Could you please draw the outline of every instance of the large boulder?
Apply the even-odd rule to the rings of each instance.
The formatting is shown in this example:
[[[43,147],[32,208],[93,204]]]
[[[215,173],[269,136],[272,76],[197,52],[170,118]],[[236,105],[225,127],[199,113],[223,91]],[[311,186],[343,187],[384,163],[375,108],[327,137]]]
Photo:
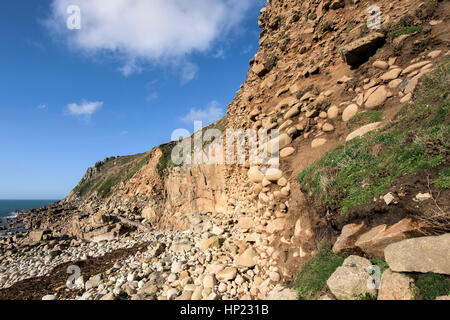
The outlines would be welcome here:
[[[342,120],[345,122],[349,121],[358,111],[358,107],[356,104],[352,104],[348,106],[344,109],[344,110],[342,114]]]
[[[295,96],[291,96],[285,98],[278,103],[275,108],[276,111],[282,111],[280,110],[287,107],[288,108],[294,106],[295,103],[297,103],[297,99]]]
[[[409,239],[391,244],[385,248],[384,253],[386,261],[391,269],[398,272],[416,272],[427,273],[429,272],[450,275],[450,233],[449,233],[438,236],[432,236]]]
[[[283,149],[291,144],[292,140],[292,139],[287,133],[283,133],[278,136],[279,137],[274,138],[267,142],[267,152],[272,155],[273,154],[279,153],[281,149]]]
[[[255,226],[255,222],[253,218],[249,217],[245,217],[240,219],[239,220],[237,224],[237,228],[240,229],[250,229],[254,227]]]
[[[327,285],[335,297],[339,300],[359,300],[367,294],[374,296],[376,294],[376,290],[371,288],[368,284],[370,284],[372,279],[369,271],[372,264],[369,260],[358,256],[352,255],[345,260],[342,266],[336,269],[336,270],[327,281]]]
[[[344,62],[348,64],[353,67],[357,66],[364,62],[368,60],[368,58],[374,54],[378,48],[382,47],[385,42],[385,36],[381,33],[372,33],[351,43],[346,45],[338,50]]]
[[[268,169],[265,175],[265,177],[268,181],[272,182],[276,182],[277,181],[282,177],[283,173],[281,170],[272,168],[270,169]]]
[[[355,243],[359,236],[368,230],[368,228],[364,221],[358,224],[351,224],[345,225],[342,229],[341,234],[336,241],[332,249],[334,253],[348,252],[352,251],[357,250]]]
[[[401,69],[399,68],[393,68],[385,73],[381,76],[380,77],[381,80],[386,81],[390,81],[396,79],[397,79],[401,72]]]
[[[414,300],[417,294],[418,290],[414,283],[413,279],[403,274],[394,272],[389,269],[384,271],[381,278],[381,282],[380,289],[378,295],[378,300]]]
[[[265,64],[259,63],[255,63],[252,68],[252,71],[260,77],[264,76],[269,70],[263,65]]]
[[[384,104],[384,103],[388,97],[389,93],[386,87],[387,86],[379,86],[368,98],[365,103],[365,107],[368,109],[374,109]]]
[[[253,182],[255,183],[262,182],[264,177],[264,176],[261,172],[258,166],[255,166],[250,168],[247,174],[249,179]]]
[[[197,242],[197,247],[201,249],[201,250],[205,250],[209,248],[218,247],[220,247],[220,242],[218,237],[216,236],[214,236],[202,241],[201,240],[198,244]]]
[[[255,266],[257,261],[258,255],[256,251],[252,248],[248,248],[246,251],[236,258],[234,263],[238,268],[253,267]]]
[[[95,242],[106,242],[113,241],[118,239],[118,233],[113,231],[111,231],[99,235],[93,236],[94,237],[90,238],[90,241]]]
[[[347,136],[346,141],[349,141],[357,137],[361,137],[367,133],[372,131],[378,128],[381,124],[381,122],[374,122],[376,123],[371,123],[363,126],[359,128],[352,132]]]
[[[286,112],[284,116],[285,121],[286,120],[291,118],[299,114],[300,111],[298,106],[294,106]]]
[[[278,232],[279,232],[285,229],[286,219],[282,218],[277,218],[279,219],[275,219],[269,222],[266,228],[267,233],[272,234]]]
[[[43,230],[34,230],[30,232],[29,235],[30,242],[33,244],[35,244],[39,243],[42,239],[43,238],[44,232]]]
[[[216,273],[216,278],[220,281],[222,282],[231,281],[235,279],[237,275],[237,269],[234,267],[228,267]]]
[[[295,149],[292,147],[287,147],[283,149],[280,152],[280,157],[283,158],[287,157],[293,154],[294,152],[295,154]]]
[[[417,231],[420,226],[414,222],[408,217],[389,227],[384,224],[373,228],[359,237],[355,244],[359,248],[368,255],[375,257],[384,258],[384,250],[388,245],[411,237],[417,235]]]

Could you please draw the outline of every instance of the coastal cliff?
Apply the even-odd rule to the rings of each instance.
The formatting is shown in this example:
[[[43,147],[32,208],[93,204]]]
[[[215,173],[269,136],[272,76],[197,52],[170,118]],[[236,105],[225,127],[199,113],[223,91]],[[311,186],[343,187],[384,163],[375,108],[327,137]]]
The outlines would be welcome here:
[[[298,279],[300,267],[323,252],[318,243],[334,243],[333,254],[352,253],[372,258],[384,258],[384,248],[406,239],[449,232],[448,141],[449,125],[448,102],[450,32],[448,23],[450,4],[444,1],[419,1],[311,0],[297,1],[269,0],[258,21],[261,31],[258,51],[249,64],[247,78],[228,107],[226,116],[208,127],[220,130],[278,129],[280,133],[280,168],[274,173],[264,174],[264,165],[245,164],[174,164],[169,156],[177,143],[170,142],[138,155],[106,158],[88,169],[79,183],[65,199],[54,205],[20,217],[31,234],[17,239],[33,246],[46,239],[68,237],[76,243],[91,241],[98,243],[104,253],[111,249],[104,241],[120,241],[137,231],[140,237],[130,240],[133,245],[144,242],[152,243],[146,253],[129,259],[144,262],[151,272],[138,272],[127,279],[134,284],[135,278],[146,279],[156,272],[163,278],[153,279],[152,284],[117,290],[94,286],[96,294],[113,298],[121,296],[159,297],[253,299],[297,297],[295,291],[278,286],[292,284]],[[375,293],[363,291],[347,295],[331,280],[329,287],[335,297],[345,299]],[[381,9],[379,27],[367,27],[373,12],[367,10],[372,4]],[[421,118],[413,117],[427,103],[429,113]],[[217,146],[221,137],[205,147],[205,153]],[[196,262],[191,264],[184,255],[185,249]],[[106,270],[95,269],[87,275],[94,276]],[[303,297],[318,298],[319,290]],[[422,138],[411,136],[420,129]],[[423,201],[418,194],[428,194]],[[4,280],[9,286],[16,281]]]

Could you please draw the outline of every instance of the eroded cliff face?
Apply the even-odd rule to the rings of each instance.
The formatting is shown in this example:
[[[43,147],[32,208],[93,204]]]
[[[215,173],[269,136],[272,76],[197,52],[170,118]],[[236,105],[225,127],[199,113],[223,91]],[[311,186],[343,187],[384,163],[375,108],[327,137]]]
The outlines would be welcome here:
[[[152,228],[171,229],[184,229],[192,227],[191,215],[197,212],[223,213],[225,217],[245,221],[246,226],[237,240],[242,248],[253,246],[264,253],[261,265],[278,265],[283,277],[293,277],[297,266],[314,254],[316,239],[333,235],[318,234],[329,225],[329,212],[317,212],[300,189],[298,174],[331,149],[349,139],[350,135],[357,136],[366,129],[348,122],[357,113],[375,110],[383,112],[373,129],[389,122],[401,108],[401,104],[412,97],[418,77],[432,68],[421,70],[426,66],[436,62],[415,55],[430,46],[446,48],[449,42],[448,24],[442,22],[448,9],[448,2],[433,2],[433,8],[419,0],[402,1],[314,0],[295,1],[275,0],[267,2],[267,7],[262,9],[258,23],[262,30],[257,54],[250,62],[247,78],[228,107],[227,116],[221,123],[221,129],[279,129],[283,139],[279,172],[270,177],[261,173],[262,166],[252,166],[247,162],[243,165],[169,165],[167,146],[160,146],[142,155],[109,160],[97,169],[90,169],[81,184],[64,201],[76,204],[81,211],[93,214],[102,211],[146,220]],[[374,4],[381,8],[381,30],[367,29],[367,8]],[[413,74],[401,74],[403,68],[414,62],[423,63]],[[410,31],[412,26],[421,26],[423,32],[400,34],[398,30]],[[412,79],[406,88],[399,85],[405,78]],[[362,55],[369,60],[355,63]],[[87,183],[91,187],[82,189]],[[90,190],[83,194],[79,190]]]
[[[165,184],[165,188],[167,192],[167,205],[166,207],[168,211],[188,213],[189,212],[227,212],[228,208],[228,196],[226,190],[226,169],[224,165],[200,165],[196,166],[187,166],[174,169],[168,177]]]

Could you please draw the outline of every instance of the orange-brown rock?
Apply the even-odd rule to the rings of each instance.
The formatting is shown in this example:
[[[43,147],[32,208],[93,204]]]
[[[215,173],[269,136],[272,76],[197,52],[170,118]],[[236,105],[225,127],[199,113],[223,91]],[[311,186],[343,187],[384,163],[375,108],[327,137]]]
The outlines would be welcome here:
[[[384,224],[373,228],[361,235],[355,243],[355,246],[359,248],[367,254],[374,257],[384,258],[384,249],[390,244],[409,238],[414,237],[417,233],[419,226],[418,224],[414,222],[410,218],[406,218],[389,227]]]
[[[356,250],[355,242],[357,241],[358,237],[367,231],[368,227],[364,221],[358,224],[349,224],[344,226],[341,232],[341,234],[336,241],[333,247],[333,252],[337,253],[346,252],[350,252]]]

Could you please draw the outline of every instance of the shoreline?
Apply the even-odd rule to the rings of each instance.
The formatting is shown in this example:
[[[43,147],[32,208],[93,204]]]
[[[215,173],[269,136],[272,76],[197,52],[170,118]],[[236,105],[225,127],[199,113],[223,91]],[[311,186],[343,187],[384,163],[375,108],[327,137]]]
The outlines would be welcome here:
[[[60,300],[74,299],[79,300],[200,300],[204,299],[217,300],[265,299],[275,287],[274,277],[278,274],[278,269],[266,264],[256,265],[257,252],[247,248],[244,254],[235,241],[243,236],[241,229],[231,216],[221,213],[196,213],[182,218],[190,227],[183,231],[163,231],[154,228],[141,217],[129,218],[98,212],[93,215],[84,216],[76,207],[66,204],[27,212],[23,220],[30,231],[20,235],[0,239],[0,297],[5,299]],[[82,228],[94,223],[96,229],[78,234],[70,234],[65,226],[74,219],[78,219],[82,215]],[[73,283],[78,287],[74,290],[65,285],[71,275],[67,273],[68,266],[78,266],[82,275]],[[54,217],[56,212],[59,216],[48,222],[48,217]],[[95,230],[106,233],[94,234]]]

